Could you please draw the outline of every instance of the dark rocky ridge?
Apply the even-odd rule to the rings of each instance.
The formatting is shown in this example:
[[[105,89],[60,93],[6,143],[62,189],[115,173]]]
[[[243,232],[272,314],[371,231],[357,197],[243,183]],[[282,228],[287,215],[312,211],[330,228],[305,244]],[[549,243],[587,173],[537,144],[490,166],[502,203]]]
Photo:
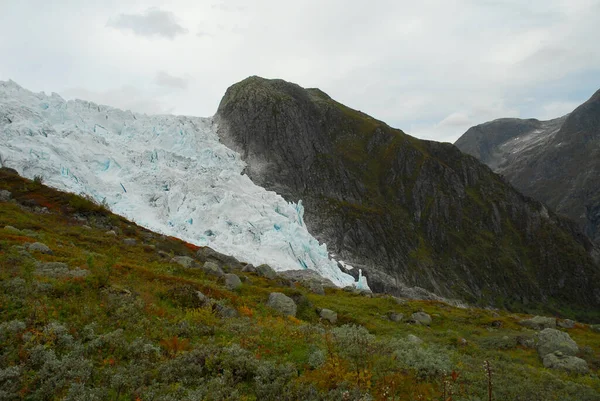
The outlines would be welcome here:
[[[320,90],[308,89],[283,81],[251,77],[229,88],[221,102],[216,117],[222,142],[241,153],[248,164],[247,173],[254,182],[280,194],[290,201],[302,199],[306,207],[305,221],[314,236],[327,243],[330,251],[351,264],[363,267],[373,290],[400,294],[405,286],[420,286],[439,295],[475,303],[522,308],[558,309],[566,304],[596,308],[600,303],[600,269],[591,256],[595,250],[591,242],[572,222],[559,218],[540,203],[524,196],[475,158],[461,153],[454,145],[419,140],[366,115],[336,102]]]
[[[590,99],[567,116],[548,121],[509,119],[500,119],[471,128],[455,143],[461,150],[478,158],[497,172],[503,174],[513,185],[524,193],[547,204],[558,212],[575,220],[596,243],[600,244],[600,91],[597,91]]]

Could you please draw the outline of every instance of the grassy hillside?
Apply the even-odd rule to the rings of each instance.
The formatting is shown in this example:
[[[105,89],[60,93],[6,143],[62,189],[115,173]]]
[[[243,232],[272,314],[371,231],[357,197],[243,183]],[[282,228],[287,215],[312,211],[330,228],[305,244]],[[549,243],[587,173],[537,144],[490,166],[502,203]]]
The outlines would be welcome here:
[[[198,247],[148,231],[83,198],[46,188],[42,183],[27,180],[0,169],[0,190],[11,191],[11,201],[0,201],[0,400],[382,400],[489,400],[490,392],[494,400],[600,400],[600,334],[582,323],[567,331],[580,347],[579,356],[588,362],[590,374],[577,375],[545,369],[530,341],[537,333],[518,324],[525,316],[483,309],[458,309],[442,303],[409,300],[327,288],[323,296],[281,277],[271,280],[256,274],[234,270],[244,284],[231,291],[218,279],[199,267],[186,268],[170,260],[175,256],[195,257]],[[265,305],[271,292],[281,292],[293,298],[298,306],[296,317],[282,315]],[[431,326],[407,323],[406,319],[419,310],[432,316]],[[338,313],[335,324],[320,318],[315,309],[324,307]],[[44,243],[52,252],[35,250],[35,242]],[[403,313],[402,321],[391,320]],[[224,270],[236,268],[225,263]],[[198,290],[211,300],[199,297]]]

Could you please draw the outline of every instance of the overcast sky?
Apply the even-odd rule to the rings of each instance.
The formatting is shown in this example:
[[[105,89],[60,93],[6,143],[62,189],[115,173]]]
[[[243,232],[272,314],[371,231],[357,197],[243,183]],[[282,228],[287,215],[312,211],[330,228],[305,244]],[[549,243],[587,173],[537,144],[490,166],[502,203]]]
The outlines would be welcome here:
[[[418,137],[453,142],[471,126],[501,117],[552,118],[566,114],[600,88],[600,0],[509,0],[383,1],[325,0],[191,1],[97,0],[0,0],[0,80],[11,79],[33,91],[57,92],[67,99],[75,97],[141,112],[212,116],[227,87],[251,75],[284,79],[308,87],[319,87],[341,103],[365,112]]]

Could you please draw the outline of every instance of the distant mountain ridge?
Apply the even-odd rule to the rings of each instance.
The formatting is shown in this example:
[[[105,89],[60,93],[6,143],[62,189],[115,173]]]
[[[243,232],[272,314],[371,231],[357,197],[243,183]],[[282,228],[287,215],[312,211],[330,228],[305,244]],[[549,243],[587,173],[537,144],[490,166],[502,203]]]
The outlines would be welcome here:
[[[451,145],[416,139],[365,114],[342,105],[320,90],[303,88],[285,81],[251,77],[230,87],[221,102],[215,119],[221,139],[226,145],[240,153],[247,164],[246,172],[255,183],[280,194],[287,199],[302,199],[306,207],[305,221],[312,234],[328,244],[329,249],[341,258],[366,270],[371,289],[401,294],[405,286],[419,286],[440,295],[474,302],[519,307],[536,305],[547,309],[559,304],[600,305],[600,271],[592,256],[598,252],[589,240],[572,222],[559,218],[540,203],[522,195],[486,166]]]
[[[531,196],[547,204],[558,212],[566,215],[575,220],[591,238],[600,244],[600,89],[591,98],[568,115],[549,121],[510,119],[502,119],[472,127],[455,142],[456,146],[464,152],[473,155],[499,173],[503,175],[517,188],[527,195]]]

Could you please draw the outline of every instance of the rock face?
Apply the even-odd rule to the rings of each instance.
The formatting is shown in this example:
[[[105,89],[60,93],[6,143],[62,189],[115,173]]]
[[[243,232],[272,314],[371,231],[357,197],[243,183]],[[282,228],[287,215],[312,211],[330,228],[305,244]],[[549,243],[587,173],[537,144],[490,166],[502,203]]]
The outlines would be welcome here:
[[[220,138],[226,145],[239,152],[247,164],[246,172],[255,183],[280,194],[289,201],[304,201],[306,226],[316,238],[327,243],[328,250],[355,267],[350,273],[358,277],[360,267],[373,291],[401,295],[402,289],[416,286],[444,297],[462,299],[470,303],[519,306],[537,304],[549,310],[552,304],[600,305],[600,293],[593,291],[600,287],[600,269],[591,256],[593,245],[573,224],[558,217],[540,203],[522,195],[504,180],[474,158],[463,154],[453,145],[419,140],[335,101],[318,89],[304,89],[288,82],[251,77],[229,88],[221,102],[216,117]]]
[[[531,196],[547,204],[555,210],[572,218],[585,230],[586,234],[600,244],[600,160],[600,89],[586,102],[564,117],[548,121],[509,119],[500,119],[470,128],[456,143],[461,150],[476,157],[497,172],[502,174],[517,188],[527,195]]]

